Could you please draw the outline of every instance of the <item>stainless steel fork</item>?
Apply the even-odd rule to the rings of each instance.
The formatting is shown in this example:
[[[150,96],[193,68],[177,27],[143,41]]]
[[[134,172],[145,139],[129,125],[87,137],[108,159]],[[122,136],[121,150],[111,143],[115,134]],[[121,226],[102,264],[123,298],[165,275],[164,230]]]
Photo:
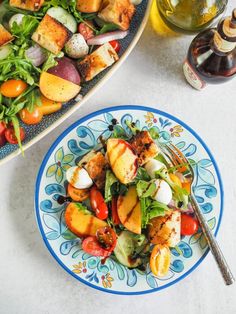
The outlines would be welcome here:
[[[197,217],[209,247],[213,255],[221,273],[226,285],[231,285],[235,280],[233,275],[218,244],[202,213],[200,208],[194,196],[192,189],[192,184],[194,180],[194,171],[192,165],[184,155],[177,147],[172,144],[162,144],[161,147],[163,152],[173,165],[179,167],[177,166],[185,167],[186,171],[184,172],[184,176],[190,181],[191,187],[191,193],[189,198],[192,206]]]

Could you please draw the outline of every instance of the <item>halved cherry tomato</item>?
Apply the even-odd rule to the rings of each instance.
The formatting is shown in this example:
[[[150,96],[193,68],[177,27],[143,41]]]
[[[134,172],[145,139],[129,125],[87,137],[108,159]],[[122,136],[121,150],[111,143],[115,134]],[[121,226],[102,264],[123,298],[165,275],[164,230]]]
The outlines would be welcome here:
[[[195,234],[198,230],[199,226],[197,219],[196,219],[191,216],[186,214],[182,214],[181,217],[181,235],[186,235],[186,236]]]
[[[156,244],[158,245],[155,245],[152,251],[150,259],[150,266],[152,273],[156,276],[157,276],[161,277],[166,275],[169,269],[171,257],[171,255],[169,247],[166,245]]]
[[[40,123],[43,117],[43,115],[40,108],[36,106],[33,112],[29,112],[26,108],[21,110],[19,113],[21,119],[24,123],[28,125],[32,125]]]
[[[111,207],[112,213],[112,220],[115,226],[116,225],[117,225],[121,223],[118,215],[117,208],[117,197],[112,197],[112,203]]]
[[[173,173],[170,173],[169,176],[173,183],[174,183],[180,187],[181,189],[182,185],[181,181],[178,176]]]
[[[101,192],[98,190],[96,186],[93,186],[90,192],[90,200],[91,206],[94,211],[96,215],[99,219],[103,220],[107,219],[108,215],[108,208],[105,202]]]
[[[0,135],[4,134],[4,133],[6,129],[6,123],[4,122],[0,122]]]
[[[87,199],[87,197],[88,199],[90,194],[89,189],[78,189],[74,187],[69,183],[68,186],[68,193],[69,195],[72,199],[73,200],[77,202],[81,202]]]
[[[111,41],[109,42],[110,44],[118,54],[119,50],[120,52],[121,47],[120,43],[116,40]]]
[[[98,241],[102,248],[111,252],[115,249],[117,241],[117,237],[116,234],[112,228],[108,226],[104,227],[102,227],[97,230],[96,235]]]
[[[1,85],[0,90],[1,94],[6,97],[14,98],[17,97],[23,93],[26,89],[28,85],[24,82],[25,81],[12,79],[7,81],[6,81]]]
[[[6,129],[4,135],[5,133],[6,140],[11,144],[18,144],[17,138],[16,137],[15,132],[13,127],[10,127]],[[23,128],[21,126],[20,129],[20,140],[23,141],[25,137],[25,132]]]
[[[62,103],[53,101],[49,99],[42,95],[41,94],[40,100],[41,98],[42,106],[41,104],[40,109],[43,115],[47,115],[56,112],[62,108]]]
[[[82,243],[82,248],[85,252],[94,256],[105,257],[106,257],[110,256],[111,252],[102,248],[97,239],[95,236],[90,236],[86,238],[85,238]]]
[[[89,24],[92,28],[93,27],[93,23],[89,21],[86,21],[86,23],[80,23],[78,26],[78,32],[83,36],[86,41],[91,38],[94,37],[94,33],[93,29],[88,26]]]
[[[182,188],[186,190],[188,193],[189,195],[191,192],[191,183],[188,181],[184,182],[182,182]]]
[[[4,133],[3,133],[1,134],[0,135],[0,147],[4,146],[6,143],[6,139]]]

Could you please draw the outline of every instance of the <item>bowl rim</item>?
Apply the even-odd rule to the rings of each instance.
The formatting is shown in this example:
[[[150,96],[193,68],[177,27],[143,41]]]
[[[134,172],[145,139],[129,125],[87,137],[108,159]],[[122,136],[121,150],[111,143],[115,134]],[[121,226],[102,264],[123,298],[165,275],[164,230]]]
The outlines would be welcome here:
[[[173,281],[162,286],[156,288],[143,291],[127,292],[106,289],[95,285],[77,276],[60,260],[54,251],[51,247],[44,233],[42,225],[40,216],[39,199],[39,190],[41,182],[43,172],[48,161],[51,155],[55,148],[67,134],[84,122],[98,115],[115,111],[128,110],[149,111],[166,117],[180,124],[187,130],[198,140],[205,150],[209,156],[213,164],[217,177],[219,185],[220,195],[220,212],[218,221],[214,235],[217,235],[221,224],[223,212],[224,202],[224,190],[221,175],[216,161],[208,147],[199,135],[190,127],[181,120],[170,114],[155,108],[139,105],[119,105],[121,106],[108,107],[91,113],[85,116],[78,120],[61,133],[59,137],[55,140],[47,152],[40,166],[36,180],[34,204],[36,219],[40,233],[47,248],[51,254],[57,262],[64,270],[82,283],[95,289],[108,293],[112,294],[125,295],[138,295],[147,294],[162,290],[167,288],[175,284],[180,281],[186,277],[196,269],[202,262],[205,258],[209,252],[209,247],[197,262],[185,273]]]
[[[33,145],[42,139],[48,134],[55,129],[68,118],[74,113],[83,105],[107,82],[124,62],[126,60],[137,44],[144,30],[148,20],[153,0],[147,0],[147,4],[145,13],[138,29],[133,39],[129,44],[127,48],[123,54],[115,64],[111,68],[105,76],[99,80],[97,84],[89,90],[89,92],[79,101],[74,103],[72,107],[64,114],[58,119],[32,139],[27,143],[22,145],[23,150],[25,151]],[[15,157],[21,154],[21,150],[18,148],[2,159],[0,161],[0,166],[9,161]]]

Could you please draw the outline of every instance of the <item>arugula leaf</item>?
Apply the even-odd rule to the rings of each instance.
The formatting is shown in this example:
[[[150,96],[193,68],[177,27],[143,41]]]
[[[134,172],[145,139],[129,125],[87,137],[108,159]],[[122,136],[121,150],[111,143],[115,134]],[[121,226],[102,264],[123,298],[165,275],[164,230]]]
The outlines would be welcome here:
[[[22,148],[22,145],[20,137],[20,127],[18,118],[16,116],[12,116],[11,118],[11,122],[12,122],[16,138],[17,138],[18,144],[22,154],[24,157],[24,152]]]
[[[147,224],[149,223],[150,219],[160,216],[164,216],[165,215],[165,211],[170,209],[166,206],[166,205],[159,202],[148,197],[149,198],[140,198],[140,203],[142,215],[142,228],[146,228]]]
[[[141,167],[139,167],[137,171],[137,176],[136,174],[135,182],[138,182],[140,180],[146,181],[150,181],[151,179],[151,178],[147,172],[147,170],[145,168]]]
[[[145,182],[147,181],[139,180],[136,186],[136,190],[139,197],[146,198],[153,195],[154,194],[156,190],[156,186],[154,182],[150,181],[151,182]]]
[[[57,58],[61,58],[65,55],[63,54],[65,53],[61,52],[57,55],[54,54],[50,52],[47,52],[47,58],[44,64],[43,63],[42,71],[49,71],[47,70],[57,65],[59,63],[54,59]]]
[[[11,28],[11,33],[18,39],[14,42],[19,46],[26,42],[30,41],[31,43],[31,37],[34,32],[38,26],[39,24],[38,20],[34,17],[29,15],[25,15],[23,18],[21,23],[19,24],[18,25],[15,21],[13,24]]]
[[[106,173],[105,190],[105,202],[108,202],[112,200],[111,187],[114,183],[118,182],[118,180],[112,172],[111,170],[107,170]]]
[[[37,88],[34,89],[28,93],[27,97],[27,101],[25,107],[31,113],[33,112],[36,106],[38,106],[38,107],[42,105],[39,89]]]

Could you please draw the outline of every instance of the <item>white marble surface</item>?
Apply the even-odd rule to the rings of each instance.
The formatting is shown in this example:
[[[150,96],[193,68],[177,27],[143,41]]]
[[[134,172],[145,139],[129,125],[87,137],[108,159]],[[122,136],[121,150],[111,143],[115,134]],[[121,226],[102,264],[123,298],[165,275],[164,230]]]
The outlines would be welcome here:
[[[236,121],[236,79],[226,85],[212,86],[201,92],[195,91],[184,82],[181,65],[191,38],[187,37],[169,38],[160,38],[154,32],[149,22],[143,35],[136,48],[125,63],[105,86],[99,91],[73,116],[33,147],[26,152],[25,158],[19,157],[0,167],[0,314],[9,314],[90,313],[104,314],[109,313],[156,313],[229,314],[236,313],[236,286],[225,287],[212,258],[209,254],[200,267],[184,280],[165,290],[149,295],[128,297],[111,295],[96,291],[78,282],[64,271],[54,260],[44,246],[37,227],[34,215],[34,186],[37,172],[43,157],[52,143],[62,131],[79,118],[92,111],[109,106],[124,104],[141,104],[155,107],[175,115],[192,126],[209,146],[217,161],[223,178],[225,191],[225,202],[224,215],[218,237],[221,246],[235,275],[236,273],[236,230],[235,226],[236,218],[236,147],[235,143]],[[236,1],[231,0],[231,8]]]

